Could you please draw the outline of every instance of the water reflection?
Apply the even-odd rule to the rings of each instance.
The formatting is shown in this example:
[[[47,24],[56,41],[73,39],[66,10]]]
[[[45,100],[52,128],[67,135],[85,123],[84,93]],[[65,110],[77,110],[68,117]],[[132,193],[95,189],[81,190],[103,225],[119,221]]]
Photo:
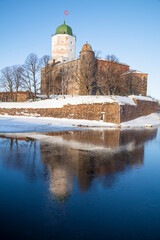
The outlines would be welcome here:
[[[27,177],[30,181],[34,181],[38,178],[47,179],[48,171],[47,166],[40,162],[40,152],[39,143],[35,140],[31,138],[25,137],[18,137],[20,138],[2,136],[0,138],[0,157],[1,163],[4,167],[9,168],[13,168],[17,170],[22,171]]]
[[[159,156],[160,133],[155,129],[121,131],[118,129],[107,131],[91,131],[75,132],[51,133],[43,134],[39,133],[10,135],[8,134],[0,138],[0,227],[1,239],[36,239],[40,240],[49,239],[117,239],[159,239],[160,233],[160,209],[159,205],[160,199],[160,189],[159,185],[160,179],[159,171],[160,167]]]
[[[49,182],[49,189],[56,199],[61,202],[67,199],[71,194],[73,189],[74,179],[76,179],[81,192],[85,192],[93,185],[93,180],[98,178],[103,186],[110,187],[115,183],[120,173],[128,171],[134,167],[137,167],[143,165],[144,157],[144,146],[146,142],[155,138],[157,134],[157,129],[121,131],[118,129],[115,130],[91,131],[83,131],[64,133],[56,137],[54,132],[43,135],[34,135],[35,139],[28,137],[21,137],[17,138],[11,137],[1,137],[0,142],[0,158],[4,166],[8,168],[14,168],[24,172],[27,177],[30,181],[35,181],[40,178]]]
[[[74,132],[70,134],[67,134],[56,137],[50,136],[43,140],[40,145],[41,153],[41,160],[47,165],[50,172],[50,190],[53,192],[57,199],[66,199],[71,192],[74,178],[76,176],[80,190],[83,192],[87,191],[95,178],[103,176],[102,183],[107,187],[112,186],[120,172],[127,171],[132,168],[143,164],[144,156],[144,143],[156,137],[157,133],[157,129],[136,131],[122,131],[118,130],[104,131],[92,131]]]

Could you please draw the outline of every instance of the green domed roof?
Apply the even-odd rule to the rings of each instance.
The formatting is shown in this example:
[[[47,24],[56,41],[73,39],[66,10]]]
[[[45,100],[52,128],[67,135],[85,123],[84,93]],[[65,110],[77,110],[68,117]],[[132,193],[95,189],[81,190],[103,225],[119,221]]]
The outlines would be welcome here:
[[[55,35],[56,34],[66,34],[73,35],[71,27],[70,27],[67,25],[65,23],[65,20],[64,23],[64,24],[61,25],[57,27]]]

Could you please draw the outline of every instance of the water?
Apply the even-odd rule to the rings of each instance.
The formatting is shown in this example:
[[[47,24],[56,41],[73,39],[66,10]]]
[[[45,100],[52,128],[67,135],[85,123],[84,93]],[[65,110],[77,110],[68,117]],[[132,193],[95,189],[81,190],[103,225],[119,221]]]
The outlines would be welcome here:
[[[0,240],[13,239],[44,239],[42,240],[55,239],[117,239],[160,239],[160,129],[149,129],[121,131],[116,130],[71,132],[60,134],[49,133],[45,135],[39,134],[33,137],[21,134],[17,138],[9,136],[0,138]]]

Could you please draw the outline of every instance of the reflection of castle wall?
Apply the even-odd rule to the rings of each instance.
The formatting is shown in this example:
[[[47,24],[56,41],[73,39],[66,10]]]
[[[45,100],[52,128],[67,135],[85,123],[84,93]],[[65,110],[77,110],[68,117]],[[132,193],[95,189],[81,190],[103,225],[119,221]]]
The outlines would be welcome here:
[[[120,144],[121,145],[126,145],[124,144],[128,143],[132,141],[135,141],[136,143],[137,144],[135,145],[142,144],[147,141],[150,140],[152,140],[155,136],[156,138],[157,133],[157,129],[151,129],[147,130],[143,129],[144,130],[129,130],[129,132],[128,131],[125,130],[121,131]],[[126,134],[127,132],[128,132],[128,134]]]
[[[82,131],[71,134],[67,134],[61,135],[62,139],[62,142],[68,142],[68,145],[63,144],[59,145],[55,143],[49,144],[41,143],[41,160],[46,164],[50,171],[50,189],[57,197],[62,196],[64,200],[70,193],[72,186],[73,177],[76,176],[78,180],[79,186],[82,192],[87,190],[91,184],[93,179],[97,177],[104,176],[106,185],[111,186],[120,172],[127,171],[135,166],[143,164],[144,154],[144,143],[156,137],[157,129],[144,130],[134,131],[136,130],[126,131],[122,131],[118,130],[92,131]],[[103,146],[103,149],[99,151],[93,150],[89,151],[81,149],[74,149],[71,143],[76,142],[82,144],[91,144],[94,146]],[[110,151],[105,151],[105,149],[110,149]]]
[[[144,130],[129,130],[129,131],[117,129],[112,129],[114,130],[105,130],[101,131],[97,130],[93,131],[77,131],[72,133],[74,134],[66,134],[62,135],[64,140],[77,142],[85,144],[91,144],[97,146],[104,146],[108,148],[116,148],[124,146],[134,141],[136,142],[135,145],[142,143],[145,141],[152,139],[157,133],[157,129],[148,130],[142,129]]]
[[[66,140],[70,140],[77,141],[81,143],[92,144],[98,146],[116,147],[120,146],[119,145],[120,134],[120,130],[118,129],[114,130],[100,131],[86,131],[76,132],[69,136],[70,135],[66,135],[62,137]]]

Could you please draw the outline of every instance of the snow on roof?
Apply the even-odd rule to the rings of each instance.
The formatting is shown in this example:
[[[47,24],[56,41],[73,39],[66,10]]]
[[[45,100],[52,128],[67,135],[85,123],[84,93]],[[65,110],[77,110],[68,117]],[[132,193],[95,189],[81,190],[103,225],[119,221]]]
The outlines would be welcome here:
[[[148,101],[152,101],[156,102],[156,100],[154,98],[145,96],[142,96],[138,95],[140,96],[136,95],[130,95],[129,98],[134,99]]]
[[[61,62],[60,62],[55,65],[60,65],[68,63],[73,62],[77,60],[79,60],[79,58],[76,58],[72,60],[68,60]]]
[[[118,62],[114,61],[101,58],[98,58],[98,60],[106,61],[115,63],[126,66],[130,66],[129,65],[121,62]]]
[[[147,74],[145,73],[140,72],[142,71],[135,70],[131,70],[126,72],[125,71],[122,75],[135,74]]]
[[[54,65],[60,65],[64,64],[78,60],[80,60],[80,58],[76,58],[72,60],[67,60],[62,62],[58,62]],[[106,59],[100,58],[96,58],[99,60],[110,62],[116,63],[121,65],[128,66],[130,65],[123,63],[114,61],[110,61]]]

